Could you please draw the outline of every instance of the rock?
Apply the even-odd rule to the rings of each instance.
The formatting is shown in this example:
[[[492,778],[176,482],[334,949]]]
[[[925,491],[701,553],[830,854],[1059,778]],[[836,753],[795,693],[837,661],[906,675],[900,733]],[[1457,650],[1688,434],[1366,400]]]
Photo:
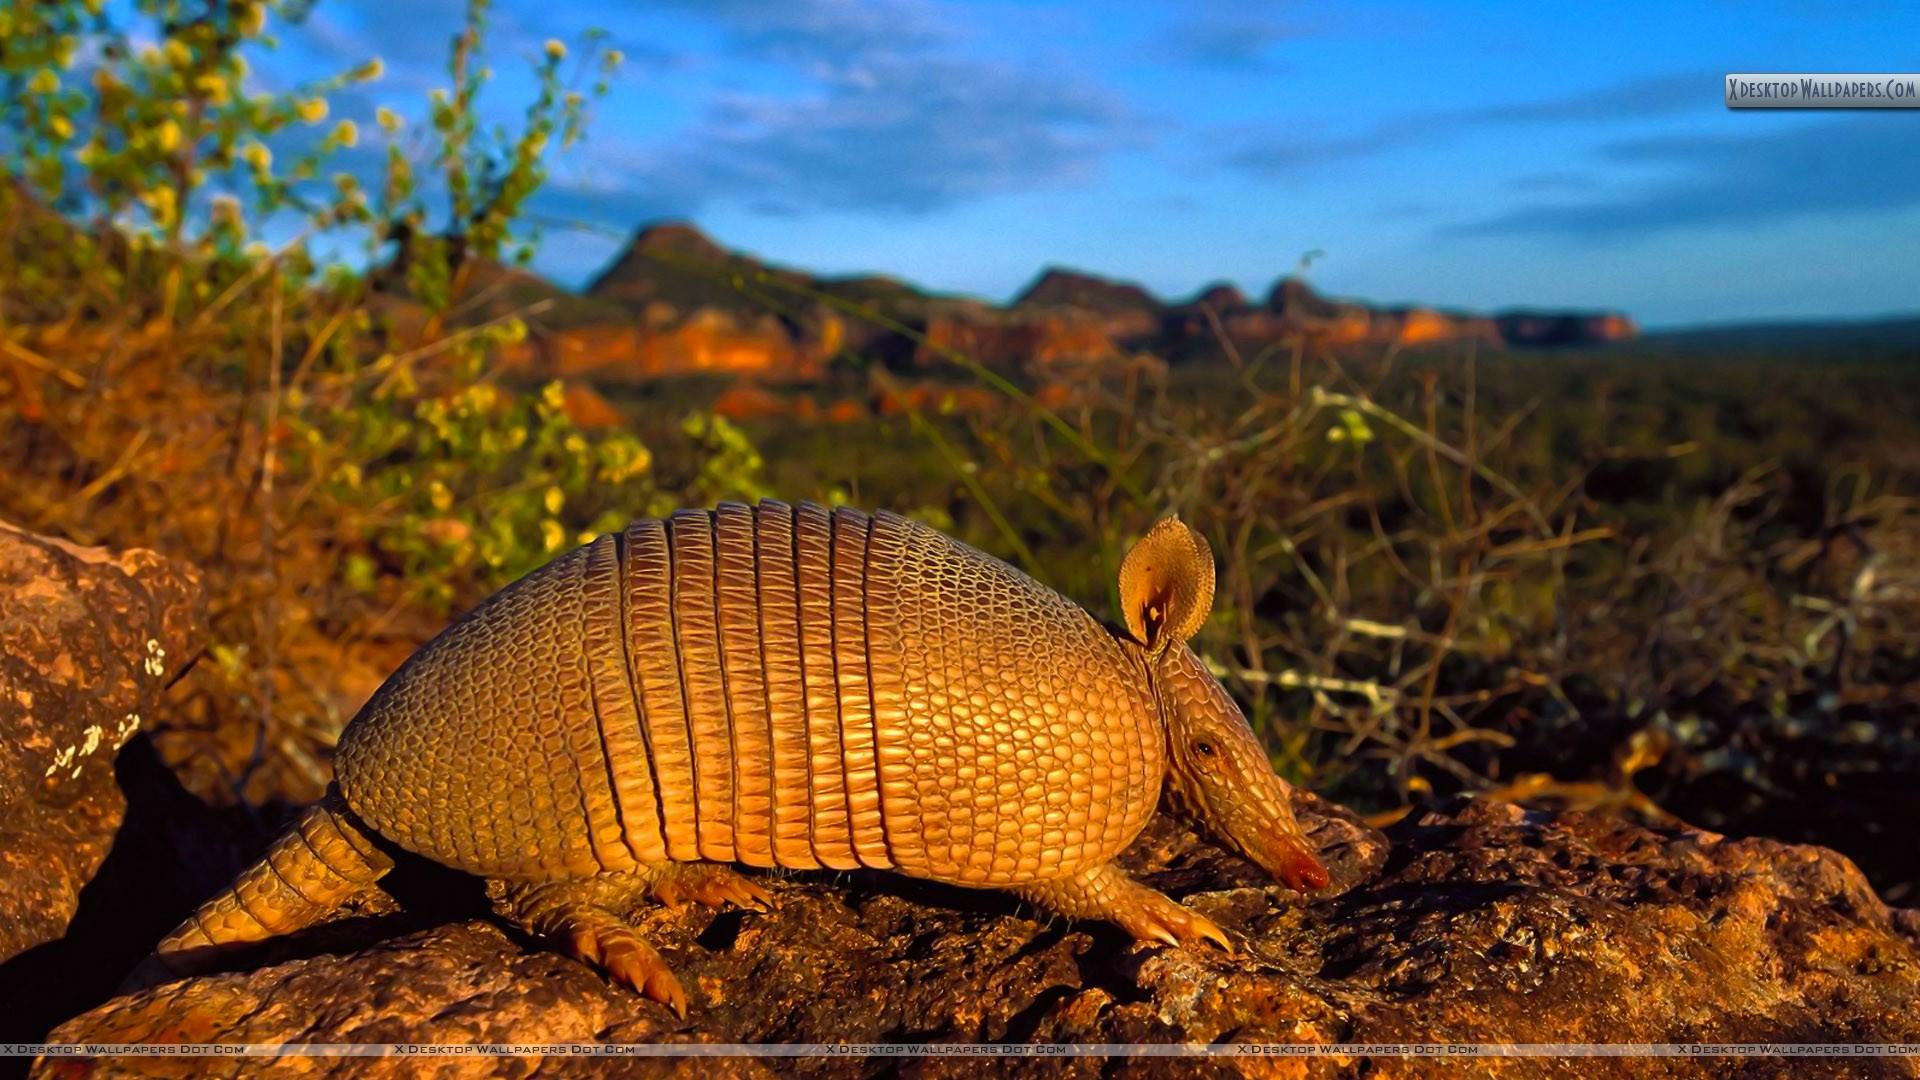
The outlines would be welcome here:
[[[1162,302],[1141,286],[1059,267],[1049,267],[1015,297],[1011,305],[1013,309],[1029,308],[1056,309],[1101,317],[1108,332],[1116,336],[1152,333],[1164,309]]]
[[[744,306],[744,280],[775,271],[752,257],[726,250],[688,222],[671,221],[652,224],[637,232],[622,252],[584,290],[589,297],[639,304],[657,300],[679,307],[713,306],[727,308]]]
[[[729,387],[716,398],[710,407],[714,413],[732,420],[746,420],[788,416],[792,410],[788,399],[753,383],[739,382]]]
[[[1498,801],[1454,800],[1405,819],[1384,838],[1343,811],[1303,795],[1297,809],[1332,871],[1334,887],[1304,902],[1162,814],[1120,860],[1146,880],[1219,922],[1244,943],[1237,953],[1136,944],[1107,924],[1066,924],[1005,897],[872,874],[773,878],[774,912],[642,909],[635,920],[675,966],[693,1001],[686,1021],[468,913],[436,926],[409,916],[348,919],[266,947],[230,973],[199,976],[110,1001],[56,1029],[54,1040],[707,1041],[1413,1042],[1920,1041],[1920,913],[1885,908],[1850,863],[1829,850],[1683,830],[1655,831],[1587,815],[1531,813]],[[1169,1062],[1021,1060],[1025,1074],[1091,1075],[1104,1069],[1157,1076]],[[1354,1062],[1290,1060],[1278,1075],[1347,1075]],[[1570,1075],[1563,1060],[1513,1059],[1502,1075]],[[111,1075],[166,1075],[177,1064],[153,1058],[112,1062]],[[1608,1073],[1671,1076],[1667,1061],[1613,1059]],[[780,1071],[825,1076],[845,1069],[832,1059],[786,1059]],[[447,1075],[483,1075],[500,1061],[446,1062]],[[965,1074],[960,1064],[930,1059],[912,1066],[927,1075]],[[1911,1075],[1912,1062],[1874,1061],[1884,1075]],[[1431,1075],[1460,1075],[1452,1064],[1434,1063]],[[755,1062],[718,1061],[755,1075]]]
[[[797,335],[776,317],[704,307],[686,312],[654,304],[648,317],[591,323],[537,333],[505,352],[505,371],[532,380],[589,378],[607,384],[645,382],[665,376],[720,372],[741,374],[772,381],[819,378],[826,354],[823,342]]]
[[[1228,282],[1217,282],[1203,288],[1191,299],[1178,307],[1185,309],[1210,309],[1217,313],[1249,307],[1251,303],[1239,288]]]
[[[929,316],[913,355],[913,365],[925,368],[951,367],[949,358],[956,353],[995,370],[1042,374],[1100,364],[1122,356],[1113,322],[1131,317],[1099,315],[1071,309],[1044,310],[985,315],[961,313]]]
[[[895,416],[910,412],[918,412],[925,415],[988,414],[1005,407],[1005,398],[992,389],[980,386],[958,385],[918,384],[883,388],[876,391],[872,404],[873,412],[880,416]]]
[[[835,424],[844,424],[859,423],[868,419],[871,414],[863,402],[847,399],[833,401],[826,409],[823,414],[826,421]]]
[[[627,424],[627,417],[604,396],[590,385],[577,381],[564,384],[562,410],[571,423],[584,430],[597,431],[621,428]]]
[[[1157,313],[1162,306],[1159,300],[1141,286],[1130,282],[1116,281],[1062,267],[1048,267],[1014,298],[1013,306],[1061,307],[1103,313],[1139,312]]]
[[[32,534],[0,521],[0,913],[0,962],[63,935],[79,904],[80,893],[107,855],[126,804],[114,777],[114,753],[153,715],[159,695],[200,647],[205,624],[204,597],[195,571],[146,549],[109,552]]]

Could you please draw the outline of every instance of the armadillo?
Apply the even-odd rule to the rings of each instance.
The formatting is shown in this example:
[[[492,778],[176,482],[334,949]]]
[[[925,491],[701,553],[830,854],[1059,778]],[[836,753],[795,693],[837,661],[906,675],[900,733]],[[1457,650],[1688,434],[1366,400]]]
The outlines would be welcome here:
[[[1126,553],[1118,577],[1124,624],[1111,627],[1015,568],[900,515],[765,500],[638,521],[548,563],[493,596],[413,654],[373,695],[339,738],[334,785],[264,857],[160,942],[153,961],[178,972],[196,955],[304,928],[368,889],[392,866],[395,847],[483,877],[500,914],[684,1015],[686,995],[666,964],[622,916],[638,898],[764,907],[770,892],[734,868],[879,869],[961,886],[1006,890],[1067,918],[1110,920],[1141,940],[1233,946],[1214,922],[1130,878],[1111,861],[1141,832],[1162,795],[1214,836],[1297,891],[1324,888],[1329,878],[1290,810],[1289,792],[1235,703],[1187,644],[1211,611],[1215,569],[1206,540],[1176,517],[1163,518]]]

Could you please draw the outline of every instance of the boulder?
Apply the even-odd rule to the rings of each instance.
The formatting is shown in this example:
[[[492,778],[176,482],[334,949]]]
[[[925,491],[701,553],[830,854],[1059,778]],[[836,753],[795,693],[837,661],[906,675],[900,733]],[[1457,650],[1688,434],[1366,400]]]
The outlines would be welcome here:
[[[1135,943],[1111,926],[1048,918],[1002,894],[970,892],[879,874],[775,876],[773,912],[642,908],[635,921],[676,967],[692,1001],[686,1020],[455,905],[435,913],[357,915],[235,958],[230,972],[189,978],[109,1001],[55,1030],[56,1041],[667,1041],[1414,1042],[1920,1041],[1920,912],[1888,909],[1847,859],[1827,850],[1683,829],[1652,830],[1597,816],[1532,812],[1498,801],[1456,799],[1412,813],[1384,835],[1305,794],[1296,807],[1335,878],[1330,890],[1303,900],[1161,814],[1120,860],[1143,879],[1219,922],[1242,943],[1237,952]],[[1201,1062],[1029,1058],[999,1063],[1023,1074],[1352,1075],[1366,1064],[1332,1058]],[[842,1075],[845,1060],[628,1060],[633,1073]],[[1675,1075],[1676,1061],[1622,1058],[1582,1063],[1535,1058],[1500,1061],[1502,1075]],[[569,1071],[564,1059],[442,1060],[437,1076]],[[1912,1060],[1806,1062],[1839,1074],[1913,1075]],[[102,1075],[172,1075],[191,1063],[140,1057],[103,1063]],[[970,1061],[898,1062],[916,1075],[969,1075]],[[1459,1063],[1411,1061],[1395,1072],[1456,1076]],[[299,1058],[281,1064],[316,1072],[340,1070],[342,1062]],[[1758,1073],[1780,1074],[1782,1062],[1751,1061]],[[75,1063],[42,1062],[41,1076]]]
[[[0,962],[62,936],[79,905],[80,893],[107,856],[126,805],[114,775],[115,752],[152,717],[161,693],[200,648],[206,614],[199,578],[192,569],[144,548],[115,552],[35,535],[0,520]]]

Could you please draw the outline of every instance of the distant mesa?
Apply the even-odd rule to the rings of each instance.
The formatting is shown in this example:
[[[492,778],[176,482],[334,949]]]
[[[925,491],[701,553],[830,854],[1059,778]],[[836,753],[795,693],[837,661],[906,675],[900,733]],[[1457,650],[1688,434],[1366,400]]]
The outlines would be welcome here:
[[[759,382],[818,383],[837,370],[878,366],[908,375],[948,367],[955,356],[1042,386],[1072,380],[1075,372],[1141,362],[1143,356],[1177,364],[1216,360],[1229,346],[1243,354],[1297,342],[1316,347],[1353,348],[1474,342],[1493,347],[1557,347],[1591,345],[1632,338],[1638,331],[1625,315],[1602,312],[1514,312],[1491,316],[1421,307],[1385,307],[1324,297],[1299,277],[1282,277],[1259,303],[1228,282],[1212,283],[1188,300],[1167,303],[1140,285],[1058,266],[1046,268],[1006,305],[928,292],[904,281],[877,275],[825,277],[767,263],[721,246],[689,222],[650,224],[580,293],[569,293],[522,271],[501,271],[496,290],[505,297],[547,300],[534,334],[508,359],[529,376],[586,378],[602,382],[643,382],[663,376],[710,373]],[[765,398],[744,391],[727,404],[741,416],[772,408]]]
[[[1224,282],[1217,282],[1204,288],[1190,300],[1178,307],[1198,311],[1205,309],[1220,312],[1246,308],[1250,303],[1244,293],[1234,285]]]
[[[1638,328],[1628,317],[1618,313],[1578,313],[1513,311],[1498,315],[1495,321],[1502,339],[1513,345],[1532,347],[1570,346],[1589,343],[1627,340],[1638,336]]]
[[[1065,268],[1049,267],[1014,299],[1013,307],[1066,307],[1104,314],[1136,312],[1157,314],[1164,305],[1138,284],[1114,281]]]

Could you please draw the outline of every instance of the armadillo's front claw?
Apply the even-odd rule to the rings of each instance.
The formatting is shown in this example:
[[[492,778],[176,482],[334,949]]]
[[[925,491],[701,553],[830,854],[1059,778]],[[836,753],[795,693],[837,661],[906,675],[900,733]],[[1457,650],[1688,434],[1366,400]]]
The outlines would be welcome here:
[[[1137,939],[1176,945],[1208,940],[1232,954],[1235,950],[1231,940],[1219,926],[1159,892],[1135,882],[1109,863],[1067,877],[1037,881],[1014,890],[1032,901],[1071,917],[1105,919],[1117,924]]]
[[[1158,904],[1144,905],[1137,909],[1115,911],[1114,919],[1137,938],[1162,942],[1171,945],[1193,944],[1203,940],[1212,942],[1230,954],[1236,952],[1232,941],[1220,927],[1209,919],[1160,894],[1155,893]]]
[[[772,893],[755,881],[720,863],[675,863],[661,867],[653,872],[648,891],[653,898],[671,907],[689,901],[715,907],[731,903],[739,907],[759,911],[769,910],[773,905]]]
[[[1218,925],[1196,914],[1195,918],[1199,924],[1198,929],[1199,935],[1214,943],[1229,955],[1235,954],[1237,949],[1232,940]]]

